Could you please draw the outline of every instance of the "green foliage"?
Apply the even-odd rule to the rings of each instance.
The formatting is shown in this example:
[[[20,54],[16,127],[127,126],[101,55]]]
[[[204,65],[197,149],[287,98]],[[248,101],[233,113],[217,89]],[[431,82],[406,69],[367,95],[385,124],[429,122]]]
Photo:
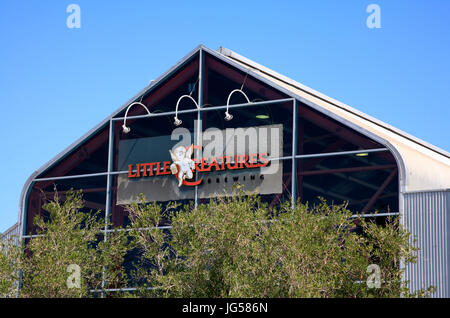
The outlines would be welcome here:
[[[233,197],[221,197],[195,207],[190,205],[147,203],[141,194],[139,201],[126,207],[130,214],[131,224],[128,228],[110,232],[105,243],[104,231],[105,221],[99,212],[87,211],[83,208],[82,192],[67,191],[63,201],[57,196],[43,207],[49,214],[48,221],[39,215],[34,221],[38,231],[37,235],[25,241],[25,247],[2,243],[0,254],[0,297],[15,297],[21,280],[20,297],[99,297],[100,293],[91,293],[92,289],[102,291],[109,297],[398,297],[427,297],[434,289],[430,287],[411,294],[402,280],[403,266],[415,260],[415,250],[410,242],[410,234],[394,219],[390,219],[383,227],[362,219],[355,220],[344,206],[338,205],[329,206],[324,202],[313,207],[297,203],[293,210],[288,202],[275,209],[270,209],[255,195],[246,196],[243,192]],[[71,273],[67,271],[70,264],[80,265],[81,277],[79,288],[70,288],[67,283]],[[367,282],[371,273],[367,271],[371,263],[380,267],[380,288],[369,288]],[[138,251],[138,255],[131,273],[125,271],[124,261],[129,253]],[[136,292],[121,291],[106,293],[105,288],[138,287]],[[170,230],[158,228],[163,224],[172,224]],[[356,233],[357,226],[361,233]]]
[[[355,233],[355,224],[350,212],[343,206],[329,206],[324,202],[312,208],[298,203],[294,210],[287,204],[276,210],[271,210],[256,196],[246,196],[242,194],[236,197],[215,199],[196,208],[187,205],[178,213],[170,206],[164,210],[165,217],[171,217],[173,227],[170,233],[155,229],[161,219],[161,207],[156,204],[145,204],[141,197],[141,204],[134,204],[128,207],[133,220],[133,233],[142,251],[141,264],[151,264],[147,271],[141,271],[139,279],[144,279],[152,289],[141,289],[139,295],[153,297],[379,297],[426,296],[434,289],[423,290],[410,295],[402,278],[403,270],[400,266],[400,259],[407,263],[414,261],[414,250],[409,242],[409,234],[393,218],[384,227],[359,219],[363,235]],[[373,263],[381,268],[381,288],[369,288],[366,283],[369,275],[366,268]]]
[[[44,205],[43,209],[49,213],[49,220],[45,221],[42,216],[36,216],[34,223],[38,230],[36,235],[25,242],[25,246],[16,250],[22,251],[9,257],[9,263],[14,265],[14,272],[3,270],[6,266],[2,266],[2,272],[10,282],[17,281],[17,272],[21,272],[21,282],[20,297],[86,297],[99,296],[89,290],[102,290],[102,278],[103,274],[109,286],[120,283],[124,278],[124,272],[122,266],[123,260],[128,249],[128,242],[125,232],[108,233],[108,243],[104,242],[104,231],[105,222],[98,212],[83,212],[82,192],[68,191],[65,195],[65,200],[61,203],[57,193],[54,200]],[[80,269],[80,284],[71,286],[67,283],[74,271],[67,267],[72,264],[78,265]],[[76,280],[71,280],[73,284]]]
[[[0,298],[3,297],[9,298],[17,296],[18,284],[20,277],[20,273],[18,267],[17,261],[21,252],[20,247],[16,246],[15,240],[12,238],[6,241],[0,241]]]

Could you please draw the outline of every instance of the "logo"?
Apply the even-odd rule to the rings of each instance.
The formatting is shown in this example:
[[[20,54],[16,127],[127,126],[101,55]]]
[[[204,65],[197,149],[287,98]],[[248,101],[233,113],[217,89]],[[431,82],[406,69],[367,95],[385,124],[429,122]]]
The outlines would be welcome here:
[[[202,182],[201,178],[196,181],[187,181],[194,178],[194,170],[198,173],[228,170],[247,169],[265,167],[271,162],[267,159],[268,153],[255,153],[248,155],[223,156],[219,157],[204,158],[191,158],[193,154],[193,150],[196,149],[202,150],[202,146],[191,145],[187,147],[181,146],[176,147],[173,152],[169,150],[173,162],[167,161],[162,162],[140,163],[133,165],[128,165],[128,178],[136,178],[167,175],[173,174],[177,179],[179,188],[181,185],[190,186],[194,186],[198,185]]]
[[[158,135],[140,138],[128,138],[119,140],[118,152],[117,169],[120,173],[117,177],[117,204],[122,205],[138,202],[136,198],[140,193],[144,194],[147,202],[160,201],[160,202],[209,198],[228,195],[232,196],[237,194],[234,186],[237,182],[244,187],[246,192],[262,194],[279,194],[283,192],[283,157],[283,124],[276,124],[242,127],[234,127],[222,129],[210,127],[200,132],[196,130],[198,123],[194,123],[194,131],[182,127],[178,127],[172,131],[170,135]]]
[[[187,179],[192,179],[194,175],[193,172],[195,169],[195,162],[191,159],[193,152],[194,146],[192,145],[188,147],[178,146],[173,153],[170,149],[169,151],[173,162],[170,166],[171,173],[175,175],[178,181],[178,187],[181,187],[182,184],[189,185],[196,185],[184,180]]]

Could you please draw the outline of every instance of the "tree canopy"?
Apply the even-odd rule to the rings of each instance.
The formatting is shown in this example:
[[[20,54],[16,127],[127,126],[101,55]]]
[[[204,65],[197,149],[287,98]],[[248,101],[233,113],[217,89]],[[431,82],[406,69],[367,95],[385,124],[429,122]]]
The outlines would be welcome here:
[[[139,201],[126,206],[131,221],[128,227],[105,231],[105,219],[99,211],[83,212],[82,192],[68,191],[63,201],[57,195],[43,207],[48,213],[48,217],[38,216],[34,222],[38,229],[37,235],[27,239],[18,247],[4,242],[0,256],[0,295],[4,297],[131,297],[356,297],[428,297],[434,290],[430,285],[411,293],[402,277],[405,264],[415,261],[415,249],[409,233],[399,223],[397,218],[389,218],[382,226],[362,218],[354,218],[344,205],[329,205],[324,201],[314,207],[298,202],[293,209],[289,201],[271,209],[257,195],[248,195],[241,191],[238,196],[209,199],[206,204],[192,205],[146,203],[145,197],[140,196]]]

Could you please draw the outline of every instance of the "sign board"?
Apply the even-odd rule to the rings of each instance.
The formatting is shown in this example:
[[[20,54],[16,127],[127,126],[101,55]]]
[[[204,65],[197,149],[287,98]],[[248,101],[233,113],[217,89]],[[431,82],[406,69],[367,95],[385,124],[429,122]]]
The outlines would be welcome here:
[[[129,172],[118,175],[117,204],[121,205],[128,204],[135,201],[138,195],[142,193],[148,201],[171,201],[195,198],[195,186],[198,186],[198,198],[207,198],[233,194],[233,185],[237,183],[243,186],[244,191],[262,194],[282,193],[282,162],[270,159],[278,158],[283,156],[283,126],[279,124],[244,128],[210,129],[203,132],[198,145],[191,143],[191,136],[186,136],[180,141],[176,134],[136,139],[123,140],[119,141],[118,170]]]

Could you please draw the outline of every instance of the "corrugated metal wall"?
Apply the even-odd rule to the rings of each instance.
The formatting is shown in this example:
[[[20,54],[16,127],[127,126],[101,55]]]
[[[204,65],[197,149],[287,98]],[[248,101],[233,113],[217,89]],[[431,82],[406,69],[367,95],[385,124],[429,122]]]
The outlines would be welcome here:
[[[13,239],[16,244],[17,244],[19,236],[19,231],[18,224],[15,224],[15,225],[11,227],[3,233],[0,234],[0,240],[4,240],[6,241],[10,239]]]
[[[405,274],[405,279],[410,281],[410,289],[415,290],[432,285],[438,287],[433,297],[450,297],[450,249],[450,190],[439,191],[408,193],[404,194],[404,224],[407,228],[415,237],[417,241],[414,245],[421,249],[417,253],[417,263],[408,265]]]

